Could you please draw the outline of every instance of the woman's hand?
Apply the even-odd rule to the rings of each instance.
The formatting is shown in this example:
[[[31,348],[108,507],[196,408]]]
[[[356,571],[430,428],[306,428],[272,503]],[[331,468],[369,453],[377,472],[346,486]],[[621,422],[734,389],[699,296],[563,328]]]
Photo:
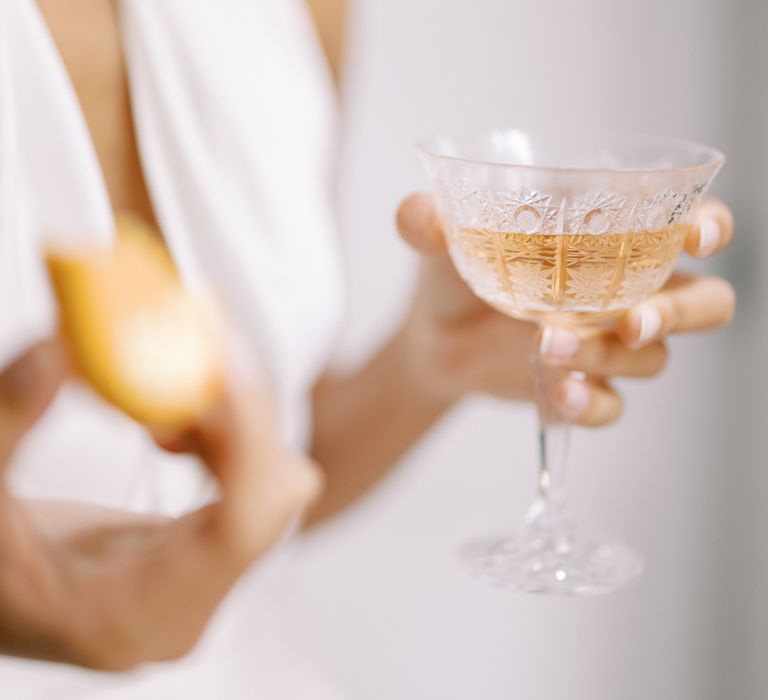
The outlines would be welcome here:
[[[430,196],[416,193],[402,202],[396,218],[402,238],[422,256],[421,275],[417,294],[408,325],[412,375],[434,393],[452,401],[469,392],[481,392],[515,399],[532,400],[534,392],[529,358],[538,344],[543,355],[550,361],[584,373],[584,380],[568,377],[555,387],[554,402],[564,417],[576,425],[599,426],[615,420],[621,414],[622,400],[609,383],[611,377],[647,377],[659,373],[665,365],[667,352],[664,340],[668,334],[716,328],[730,321],[734,311],[735,293],[727,281],[714,277],[674,276],[662,290],[623,316],[612,331],[573,332],[550,327],[540,334],[536,325],[503,316],[477,298],[456,273],[448,255],[436,209]],[[696,224],[685,248],[693,257],[706,257],[728,246],[734,225],[730,211],[719,201],[709,200],[700,207]]]
[[[211,614],[241,573],[280,537],[288,525],[317,496],[320,486],[317,469],[302,456],[287,453],[275,440],[269,411],[260,397],[233,390],[194,429],[165,441],[167,449],[196,453],[219,481],[220,500],[179,519],[141,516],[74,503],[26,502],[14,499],[0,483],[0,653],[75,663],[99,669],[120,670],[145,662],[176,658],[193,647]],[[49,404],[65,374],[66,362],[57,344],[44,342],[27,352],[0,375],[0,466],[5,467],[18,443]]]

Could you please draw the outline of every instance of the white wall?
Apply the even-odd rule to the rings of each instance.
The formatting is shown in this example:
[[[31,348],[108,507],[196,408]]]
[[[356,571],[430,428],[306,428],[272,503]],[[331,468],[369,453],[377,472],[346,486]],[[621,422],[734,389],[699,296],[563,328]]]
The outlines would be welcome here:
[[[759,649],[768,649],[768,607],[760,594],[768,581],[767,520],[760,505],[768,495],[765,454],[758,428],[768,428],[764,371],[767,286],[760,278],[760,257],[768,265],[765,228],[768,149],[768,58],[758,39],[768,28],[765,3],[709,0],[357,0],[347,77],[344,155],[341,189],[344,232],[350,269],[351,317],[344,357],[355,360],[367,353],[396,322],[410,291],[414,260],[397,239],[391,219],[399,198],[426,185],[410,146],[419,135],[438,130],[497,125],[577,125],[665,133],[707,141],[724,148],[731,158],[716,189],[733,203],[740,226],[733,251],[710,266],[737,281],[742,305],[735,327],[718,334],[675,339],[670,367],[659,380],[621,384],[629,405],[621,424],[606,430],[576,434],[571,481],[574,503],[585,522],[619,535],[646,554],[648,571],[637,585],[613,596],[587,600],[526,597],[488,589],[467,579],[455,561],[456,544],[475,534],[515,525],[532,493],[534,473],[533,409],[477,398],[457,409],[416,449],[377,494],[303,546],[301,619],[308,643],[355,700],[558,698],[621,698],[625,700],[703,700],[768,697],[768,679]]]

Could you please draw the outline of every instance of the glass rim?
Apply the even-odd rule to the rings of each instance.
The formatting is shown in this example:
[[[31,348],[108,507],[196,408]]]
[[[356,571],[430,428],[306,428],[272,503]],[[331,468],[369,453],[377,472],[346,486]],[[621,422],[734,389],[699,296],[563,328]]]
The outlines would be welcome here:
[[[454,140],[489,137],[502,134],[517,133],[525,136],[542,139],[554,134],[515,127],[508,127],[452,132],[441,132],[420,138],[414,145],[415,150],[422,156],[434,159],[487,167],[516,169],[567,174],[640,174],[686,172],[704,168],[720,168],[726,161],[726,155],[718,149],[703,143],[686,139],[633,132],[609,131],[603,132],[584,130],[566,132],[574,139],[585,138],[595,139],[598,144],[601,139],[653,144],[687,148],[697,151],[705,158],[703,162],[689,165],[658,167],[641,167],[621,168],[599,167],[561,166],[504,162],[446,154],[437,148],[437,142],[442,139],[450,139]],[[558,138],[563,138],[561,132]]]

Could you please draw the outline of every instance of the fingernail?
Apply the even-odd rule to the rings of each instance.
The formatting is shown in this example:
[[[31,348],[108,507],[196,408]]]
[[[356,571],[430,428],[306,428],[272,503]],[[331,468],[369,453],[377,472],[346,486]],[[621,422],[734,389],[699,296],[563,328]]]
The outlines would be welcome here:
[[[643,306],[639,311],[639,331],[638,338],[635,344],[637,347],[644,346],[656,337],[661,327],[661,317],[657,308],[651,305]]]
[[[572,357],[578,349],[579,343],[579,338],[577,334],[571,331],[561,328],[550,326],[546,326],[543,330],[541,337],[539,349],[542,355],[559,359],[566,359]]]
[[[589,390],[585,383],[569,378],[564,381],[561,385],[560,395],[558,398],[562,413],[569,417],[576,417],[582,414],[589,404],[590,397]]]
[[[711,254],[717,249],[720,239],[721,233],[720,226],[716,219],[709,218],[703,220],[699,226],[699,236],[698,255],[703,256]]]

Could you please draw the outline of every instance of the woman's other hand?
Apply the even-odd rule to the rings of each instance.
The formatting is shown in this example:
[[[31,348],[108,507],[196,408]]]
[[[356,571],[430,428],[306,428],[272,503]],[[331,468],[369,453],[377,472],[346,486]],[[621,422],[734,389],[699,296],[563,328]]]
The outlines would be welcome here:
[[[269,408],[260,396],[239,387],[230,391],[201,422],[183,434],[158,439],[167,449],[196,453],[219,482],[220,500],[178,519],[136,515],[83,504],[18,501],[0,484],[0,651],[8,654],[74,663],[98,669],[122,670],[144,662],[177,658],[193,647],[215,608],[245,569],[272,545],[321,490],[317,469],[303,456],[287,452],[276,440]],[[59,345],[48,342],[35,346],[0,374],[0,465],[5,467],[19,442],[43,412],[66,374],[66,361]]]

